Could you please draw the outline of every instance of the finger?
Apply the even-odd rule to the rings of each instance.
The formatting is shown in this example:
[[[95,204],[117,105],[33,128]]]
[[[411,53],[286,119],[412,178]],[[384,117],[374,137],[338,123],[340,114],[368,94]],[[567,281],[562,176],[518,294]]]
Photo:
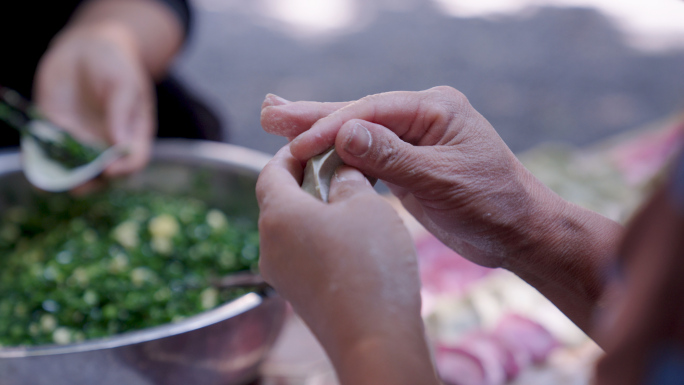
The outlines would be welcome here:
[[[292,103],[292,102],[274,94],[270,93],[266,95],[264,100],[262,104],[262,110],[267,107],[274,106],[279,106],[288,104]]]
[[[296,102],[289,102],[274,95],[269,94],[262,105],[261,118],[261,124],[264,130],[269,133],[290,138],[295,137],[310,128],[315,122],[349,104],[348,102],[330,103],[310,102],[306,101]]]
[[[342,166],[337,169],[332,178],[331,181],[329,196],[329,203],[334,203],[346,200],[358,194],[371,194],[376,195],[375,191],[370,183],[363,173],[352,167],[346,166]]]
[[[435,144],[441,140],[450,140],[445,131],[453,119],[467,120],[473,111],[464,95],[451,87],[436,87],[425,91],[417,92],[392,92],[369,96],[352,103],[317,121],[309,130],[304,132],[292,141],[291,152],[297,159],[305,160],[323,152],[334,143],[337,133],[343,124],[352,119],[360,119],[383,125],[391,130],[405,141],[416,144],[427,145]],[[425,135],[432,126],[441,128],[433,135]]]
[[[444,164],[445,160],[437,157],[433,147],[414,146],[404,141],[386,127],[376,124],[360,120],[350,120],[341,127],[335,143],[336,151],[347,165],[358,168],[364,174],[378,178],[400,187],[408,187],[415,188],[418,181],[427,179],[419,176],[443,170],[451,165]]]
[[[105,175],[112,177],[131,173],[142,169],[149,161],[155,128],[154,117],[155,111],[153,94],[147,88],[141,89],[133,84],[127,87],[121,86],[110,98],[106,115],[110,140],[113,144],[122,146],[127,150],[128,154],[110,165],[105,172]]]
[[[301,189],[301,183],[303,176],[303,168],[300,162],[292,156],[289,149],[289,145],[285,145],[262,170],[257,181],[256,189],[256,193],[259,206],[262,212],[272,207],[290,208],[297,207],[305,207],[309,205],[321,203],[312,196]]]
[[[134,140],[126,143],[119,143],[127,154],[113,163],[105,170],[105,175],[109,177],[119,176],[129,174],[143,169],[150,160],[153,143],[153,134],[144,134],[154,122],[151,117],[142,115],[133,119],[130,125],[131,129],[135,130]]]

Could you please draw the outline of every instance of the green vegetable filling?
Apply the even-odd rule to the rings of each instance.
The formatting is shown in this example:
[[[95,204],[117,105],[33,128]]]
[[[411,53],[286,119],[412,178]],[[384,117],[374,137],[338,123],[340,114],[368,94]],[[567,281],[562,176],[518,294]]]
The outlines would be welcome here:
[[[93,161],[100,155],[101,151],[92,147],[84,145],[74,139],[70,134],[63,132],[61,140],[57,142],[40,138],[36,135],[33,135],[34,140],[36,140],[47,156],[59,163],[68,169],[72,169],[84,165]]]
[[[239,217],[232,217],[193,198],[165,196],[148,192],[112,191],[80,199],[62,195],[53,195],[41,200],[32,207],[14,207],[6,212],[0,223],[0,346],[52,344],[65,344],[173,322],[212,308],[243,294],[245,290],[220,290],[209,285],[212,280],[237,271],[256,269],[258,254],[258,235],[255,222]]]

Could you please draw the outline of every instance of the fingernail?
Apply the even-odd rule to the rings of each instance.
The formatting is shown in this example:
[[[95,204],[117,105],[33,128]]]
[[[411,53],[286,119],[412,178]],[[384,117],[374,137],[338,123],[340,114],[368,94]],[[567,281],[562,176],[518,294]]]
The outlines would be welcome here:
[[[352,167],[348,166],[339,166],[333,176],[337,182],[356,181],[361,181],[366,180],[365,176],[358,170]]]
[[[359,123],[356,123],[353,128],[352,132],[345,145],[344,149],[351,154],[357,156],[362,156],[366,154],[370,148],[372,140],[372,138],[368,130],[364,126]]]
[[[278,106],[287,104],[291,103],[291,102],[285,99],[274,94],[268,94],[266,95],[264,103],[265,106]]]

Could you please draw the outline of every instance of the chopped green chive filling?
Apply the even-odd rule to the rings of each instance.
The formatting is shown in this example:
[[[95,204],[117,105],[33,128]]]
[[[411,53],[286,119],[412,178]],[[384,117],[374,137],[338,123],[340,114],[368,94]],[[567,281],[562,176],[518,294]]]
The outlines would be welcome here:
[[[74,198],[67,195],[52,195],[44,197],[34,207],[15,207],[6,211],[0,222],[0,346],[52,344],[65,344],[173,322],[215,307],[244,293],[244,289],[220,290],[211,286],[212,280],[237,271],[256,269],[258,254],[258,235],[254,221],[239,217],[232,217],[193,198],[165,196],[150,192],[129,192],[116,190],[84,198]]]

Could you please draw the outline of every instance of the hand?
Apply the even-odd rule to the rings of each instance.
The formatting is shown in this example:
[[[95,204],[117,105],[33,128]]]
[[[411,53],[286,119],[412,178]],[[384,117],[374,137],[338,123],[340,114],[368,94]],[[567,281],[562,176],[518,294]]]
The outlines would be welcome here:
[[[457,91],[444,86],[421,92],[396,92],[370,96],[353,103],[333,104],[296,103],[273,107],[266,106],[262,115],[262,125],[266,131],[292,137],[298,136],[291,144],[293,156],[303,161],[335,144],[338,152],[346,163],[385,181],[392,191],[422,224],[446,244],[477,263],[492,267],[502,266],[506,257],[518,241],[531,238],[526,233],[541,207],[559,199],[528,173],[485,119],[470,106],[466,98]],[[282,132],[279,124],[287,123],[288,132]]]
[[[590,328],[592,315],[602,291],[604,269],[609,264],[622,232],[621,226],[599,215],[566,202],[531,175],[508,148],[485,118],[478,113],[461,93],[449,87],[439,87],[421,92],[394,92],[370,96],[351,103],[290,102],[268,95],[263,106],[261,120],[265,131],[295,139],[289,144],[293,155],[301,162],[333,145],[346,164],[357,168],[365,174],[382,179],[401,200],[405,208],[445,244],[476,263],[491,267],[504,267],[514,272],[538,289],[587,332]]]
[[[103,172],[107,176],[117,176],[132,173],[144,167],[149,160],[155,129],[155,104],[153,83],[144,66],[134,39],[126,29],[116,24],[103,22],[79,25],[68,28],[58,35],[40,62],[35,78],[34,91],[36,102],[46,116],[78,138],[91,142],[102,142],[112,145],[123,145],[128,151],[128,155],[112,164]]]
[[[363,174],[349,167],[340,167],[332,180],[329,205],[317,200],[300,188],[303,171],[301,163],[293,158],[286,145],[262,171],[257,184],[257,195],[261,212],[259,221],[260,241],[260,269],[263,276],[291,304],[321,342],[335,365],[343,384],[388,383],[426,383],[434,373],[426,345],[420,311],[420,286],[415,251],[410,235],[398,215],[390,205],[376,194]]]

